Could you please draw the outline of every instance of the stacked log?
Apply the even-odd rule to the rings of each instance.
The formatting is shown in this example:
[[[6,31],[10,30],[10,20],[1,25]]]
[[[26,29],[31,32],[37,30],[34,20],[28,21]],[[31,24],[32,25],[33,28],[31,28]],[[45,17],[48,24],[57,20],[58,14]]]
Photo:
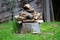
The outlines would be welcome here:
[[[28,21],[32,22],[30,21],[35,20],[33,21],[38,20],[42,20],[42,15],[34,10],[34,8],[31,8],[33,7],[29,4],[25,4],[23,8],[24,10],[21,12],[20,13],[18,17],[15,16],[16,19],[20,19],[17,21],[23,21],[23,22]],[[25,20],[26,21],[24,21],[24,20]]]

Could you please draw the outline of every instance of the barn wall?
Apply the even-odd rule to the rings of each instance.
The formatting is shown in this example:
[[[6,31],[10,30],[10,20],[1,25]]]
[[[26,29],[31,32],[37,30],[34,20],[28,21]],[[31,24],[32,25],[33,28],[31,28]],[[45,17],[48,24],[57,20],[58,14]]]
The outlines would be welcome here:
[[[12,14],[8,11],[9,12],[0,13],[0,22],[8,21],[11,20],[12,17],[11,16]]]
[[[42,12],[43,10],[43,0],[23,0],[25,1],[21,0],[20,3],[20,8],[23,7],[24,4],[27,3],[31,5],[37,12]]]
[[[3,0],[0,0],[0,24],[2,22],[11,20],[11,17],[12,13],[10,12],[8,2]]]
[[[53,4],[54,12],[54,17],[55,21],[60,21],[60,0],[52,0]]]
[[[52,14],[50,14],[51,13],[50,4],[49,4],[50,2],[48,3],[48,1],[47,0],[20,0],[20,1],[15,0],[15,3],[12,2],[11,5],[10,4],[8,5],[8,2],[7,1],[5,1],[4,2],[2,0],[0,0],[0,22],[2,22],[2,21],[11,20],[13,16],[14,17],[15,15],[18,15],[21,10],[21,9],[25,3],[27,3],[31,4],[32,6],[37,12],[40,12],[43,17],[43,18],[46,22],[50,22],[51,21],[51,18],[54,19],[52,18],[53,16]],[[3,3],[5,4],[2,6]],[[7,3],[6,5],[5,3]],[[15,6],[13,7],[13,5]],[[51,16],[52,15],[52,17]],[[47,4],[48,4],[48,5]],[[11,8],[11,9],[10,9]],[[8,9],[9,9],[9,10]]]
[[[44,8],[44,13],[43,14],[45,22],[50,22],[54,21],[54,14],[53,9],[52,0],[44,0],[44,6],[43,10]]]

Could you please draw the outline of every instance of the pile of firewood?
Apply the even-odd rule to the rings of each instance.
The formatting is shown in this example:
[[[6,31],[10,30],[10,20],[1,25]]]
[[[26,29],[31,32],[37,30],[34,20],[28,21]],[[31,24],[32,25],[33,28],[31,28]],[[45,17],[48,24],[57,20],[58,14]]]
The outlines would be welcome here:
[[[20,11],[19,15],[16,15],[15,18],[19,23],[26,22],[35,22],[37,20],[42,20],[42,15],[34,10],[34,8],[31,8],[33,7],[29,4],[25,4],[22,11]]]

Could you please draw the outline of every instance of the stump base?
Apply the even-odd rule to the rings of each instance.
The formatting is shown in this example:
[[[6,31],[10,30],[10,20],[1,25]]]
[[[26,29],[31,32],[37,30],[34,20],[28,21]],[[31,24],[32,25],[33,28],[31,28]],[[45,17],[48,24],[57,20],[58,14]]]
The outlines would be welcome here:
[[[40,28],[40,24],[38,23],[22,23],[22,26],[21,33],[30,33],[28,32],[37,33],[41,33]]]

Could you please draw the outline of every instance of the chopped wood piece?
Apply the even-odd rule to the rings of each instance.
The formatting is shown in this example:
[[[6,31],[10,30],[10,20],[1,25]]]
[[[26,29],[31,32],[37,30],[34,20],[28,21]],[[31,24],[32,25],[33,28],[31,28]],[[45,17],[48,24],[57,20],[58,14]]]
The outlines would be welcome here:
[[[22,23],[30,23],[28,22],[32,23],[36,21],[33,19],[27,19],[22,21],[24,22]]]

